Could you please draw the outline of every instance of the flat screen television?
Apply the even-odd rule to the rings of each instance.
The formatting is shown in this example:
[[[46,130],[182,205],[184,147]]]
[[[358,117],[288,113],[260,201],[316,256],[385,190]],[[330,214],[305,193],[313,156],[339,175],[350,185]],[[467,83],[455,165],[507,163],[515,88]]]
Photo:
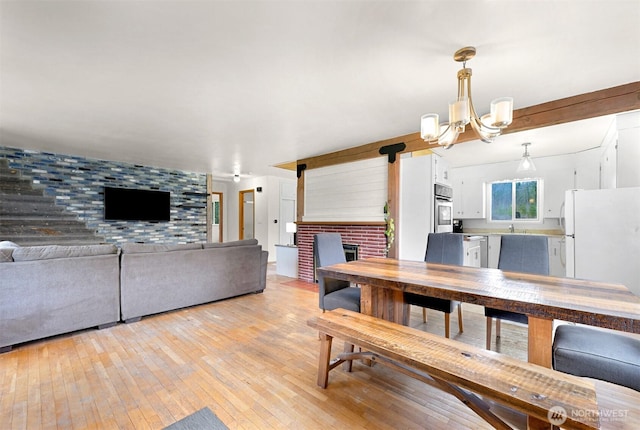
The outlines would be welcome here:
[[[104,187],[104,220],[111,220],[152,221],[170,221],[170,193],[163,191],[132,189],[109,187]]]

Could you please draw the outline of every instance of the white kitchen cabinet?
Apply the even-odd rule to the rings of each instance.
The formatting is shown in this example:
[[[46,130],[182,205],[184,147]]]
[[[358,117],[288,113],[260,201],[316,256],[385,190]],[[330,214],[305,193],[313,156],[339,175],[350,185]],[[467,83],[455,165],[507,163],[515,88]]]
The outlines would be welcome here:
[[[549,270],[551,276],[564,277],[566,276],[566,253],[564,237],[557,237],[551,236],[548,238],[549,260]]]
[[[434,183],[438,183],[447,185],[451,185],[451,181],[448,163],[447,163],[445,159],[438,155],[432,153],[431,157],[432,161],[432,165],[434,176]]]
[[[453,208],[454,218],[459,219],[484,219],[486,216],[485,201],[486,185],[482,180],[474,178],[458,178],[453,181]]]
[[[640,171],[637,167],[637,161],[640,157],[640,112],[636,111],[618,115],[611,129],[602,145],[603,150],[600,161],[600,175],[598,187],[604,189],[614,188],[635,187],[640,186]]]
[[[480,238],[475,239],[471,238],[465,238],[463,245],[464,258],[463,263],[464,266],[475,267],[481,267],[481,243]]]
[[[636,187],[640,186],[640,169],[638,169],[638,160],[640,160],[640,126],[633,128],[619,130],[617,149],[616,184],[617,188],[632,187]]]
[[[275,245],[276,251],[276,274],[294,278],[298,278],[298,248],[295,246],[279,245]]]
[[[558,170],[550,170],[544,173],[544,199],[543,204],[544,218],[561,218],[561,209],[564,202],[565,194],[566,190],[575,189],[575,169],[560,169]]]
[[[616,188],[616,166],[617,156],[616,139],[603,144],[604,150],[600,159],[600,173],[599,184],[595,184],[594,188],[600,188],[607,189]]]

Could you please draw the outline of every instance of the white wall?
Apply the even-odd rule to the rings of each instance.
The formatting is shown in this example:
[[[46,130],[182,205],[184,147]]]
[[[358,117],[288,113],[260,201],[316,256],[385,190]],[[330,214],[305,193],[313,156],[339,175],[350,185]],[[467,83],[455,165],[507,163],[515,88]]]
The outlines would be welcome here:
[[[305,171],[305,200],[303,221],[384,221],[384,206],[387,200],[388,158],[385,156],[377,158],[313,169]]]
[[[535,172],[521,173],[516,172],[518,162],[515,161],[451,169],[451,176],[455,178],[467,176],[479,179],[487,183],[502,180],[533,178],[543,178],[543,222],[513,222],[515,229],[531,231],[536,230],[552,230],[560,228],[559,221],[561,213],[561,205],[564,200],[564,190],[576,188],[589,189],[599,189],[599,181],[600,160],[602,152],[600,147],[595,149],[576,154],[537,158],[533,159],[537,170]],[[485,219],[464,219],[464,229],[503,229],[512,222],[502,223],[496,223],[490,222]]]
[[[399,259],[418,261],[424,261],[428,234],[434,231],[433,220],[434,205],[432,188],[434,183],[433,174],[433,155],[413,157],[409,153],[399,158],[400,166],[400,178],[399,219],[397,223],[396,235]]]
[[[254,190],[255,237],[265,250],[269,251],[269,261],[274,262],[276,257],[275,245],[279,243],[280,207],[280,183],[291,183],[296,184],[295,172],[291,172],[292,179],[270,176],[242,179],[239,183],[223,182],[226,186],[224,206],[225,242],[239,240],[239,192],[243,190]],[[219,190],[215,188],[219,183],[214,182],[214,192]],[[262,192],[257,192],[257,187],[262,187]]]

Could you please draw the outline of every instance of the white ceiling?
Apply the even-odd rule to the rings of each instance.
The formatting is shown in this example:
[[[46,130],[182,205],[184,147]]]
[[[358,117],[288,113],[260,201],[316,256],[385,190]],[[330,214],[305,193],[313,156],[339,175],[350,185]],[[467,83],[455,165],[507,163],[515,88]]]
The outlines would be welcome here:
[[[640,80],[640,1],[584,1],[494,0],[476,1],[279,1],[0,1],[0,7],[0,145],[40,150],[228,176],[236,168],[253,175],[284,174],[273,165],[419,131],[419,115],[430,111],[446,116],[448,102],[455,97],[457,64],[451,57],[459,47],[474,45],[478,56],[466,65],[474,70],[473,87],[476,109],[486,113],[491,98],[513,95],[515,109]],[[464,143],[443,154],[455,165],[477,160],[517,159],[522,153],[521,142],[530,141],[533,158],[566,148],[575,153],[574,130],[568,129],[546,144],[541,131],[529,132],[531,136],[501,136],[494,144]],[[579,142],[600,145],[587,134]]]

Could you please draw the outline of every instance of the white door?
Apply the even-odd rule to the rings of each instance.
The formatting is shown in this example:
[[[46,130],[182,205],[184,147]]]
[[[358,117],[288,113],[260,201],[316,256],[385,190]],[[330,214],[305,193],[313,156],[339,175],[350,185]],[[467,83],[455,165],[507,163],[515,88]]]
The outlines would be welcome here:
[[[287,199],[280,199],[280,212],[279,239],[279,243],[284,245],[293,244],[294,234],[286,232],[286,227],[287,223],[295,222],[296,215],[295,210],[296,212],[295,200]]]

